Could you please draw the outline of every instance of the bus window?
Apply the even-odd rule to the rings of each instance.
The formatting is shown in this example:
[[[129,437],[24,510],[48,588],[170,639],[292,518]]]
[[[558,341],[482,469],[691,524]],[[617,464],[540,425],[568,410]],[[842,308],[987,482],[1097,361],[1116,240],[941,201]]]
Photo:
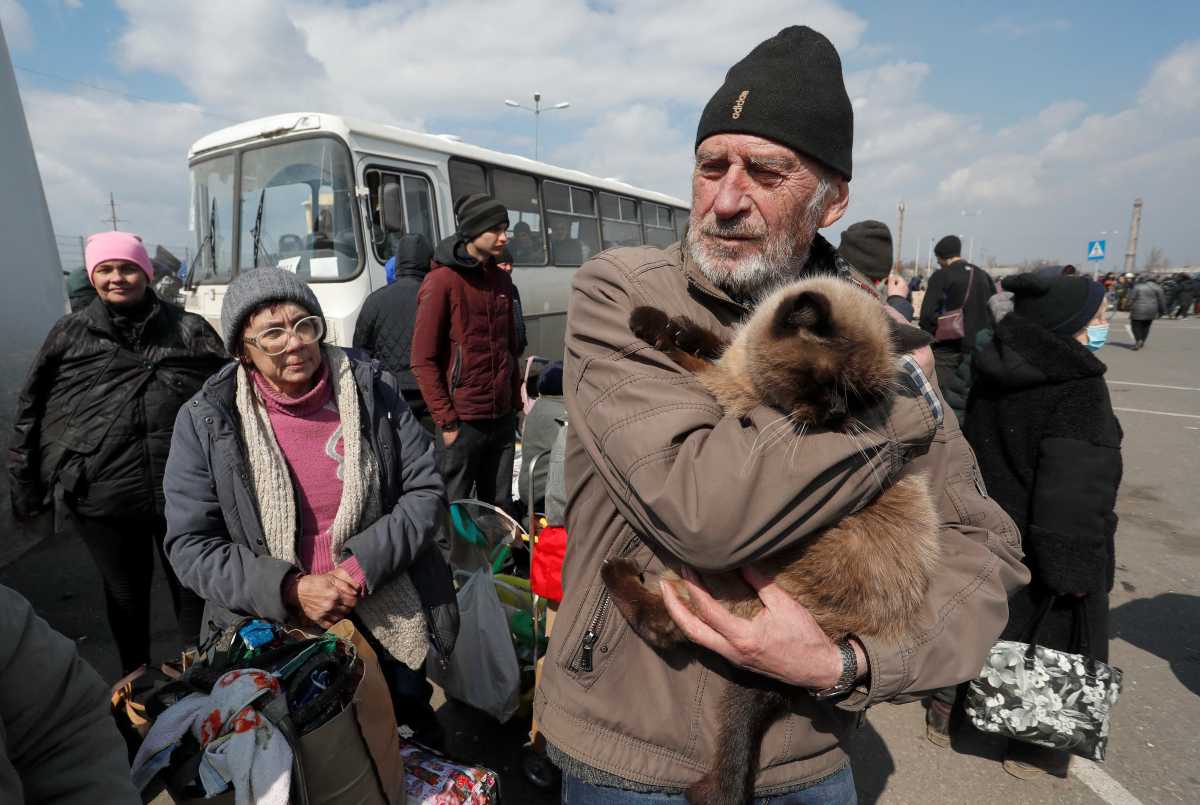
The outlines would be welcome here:
[[[580,265],[599,251],[599,236],[594,195],[590,190],[547,180],[543,182],[547,224],[549,230],[552,262],[556,265],[571,266]]]
[[[332,138],[320,137],[275,144],[247,151],[242,156],[240,199],[241,219],[239,270],[265,265],[277,265],[293,272],[306,282],[343,280],[356,276],[360,266],[354,215],[356,205],[353,174],[347,149]]]
[[[689,210],[674,209],[673,214],[675,226],[676,239],[682,241],[685,236],[690,214]]]
[[[639,246],[643,244],[641,228],[638,221],[637,204],[635,200],[602,192],[599,195],[603,249],[626,246]]]
[[[424,176],[406,173],[389,172],[374,169],[366,171],[366,180],[369,193],[372,218],[372,237],[375,256],[381,262],[386,262],[394,253],[395,243],[403,234],[423,234],[432,246],[437,246],[438,236],[433,201],[433,193],[429,182]],[[381,215],[381,202],[382,188],[402,182],[402,195],[404,229],[403,233],[385,233],[382,228]]]
[[[228,283],[233,277],[233,233],[232,229],[235,167],[234,158],[231,154],[195,164],[192,169],[193,198],[192,205],[197,242],[197,256],[189,270],[189,282],[194,283]]]
[[[477,164],[451,159],[449,163],[449,174],[452,198],[452,204],[464,196],[479,193],[488,194],[488,186],[483,167]]]
[[[513,255],[515,266],[538,266],[546,264],[544,238],[541,209],[536,181],[532,176],[510,172],[502,169],[491,169],[491,176],[494,189],[494,197],[508,209],[509,219],[509,248]]]
[[[646,244],[655,246],[664,247],[671,245],[676,239],[673,227],[670,208],[657,204],[646,202],[642,206]]]

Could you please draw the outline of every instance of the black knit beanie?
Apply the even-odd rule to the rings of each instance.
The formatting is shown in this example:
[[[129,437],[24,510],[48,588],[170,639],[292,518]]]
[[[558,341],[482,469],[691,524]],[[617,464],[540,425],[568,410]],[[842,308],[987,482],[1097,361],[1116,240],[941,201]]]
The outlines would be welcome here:
[[[845,88],[840,58],[832,43],[823,35],[806,26],[790,26],[760,44],[729,70],[724,81],[703,110],[698,127],[695,147],[712,135],[723,133],[751,134],[771,140],[817,160],[849,180],[852,172],[853,110]]]
[[[958,236],[952,235],[947,235],[938,241],[934,247],[934,255],[939,258],[945,259],[945,258],[961,256],[962,248],[961,240]]]
[[[508,212],[504,205],[486,194],[474,194],[461,197],[455,205],[455,214],[459,224],[459,234],[468,239],[473,239],[483,233],[501,224],[507,225],[509,221]]]
[[[869,278],[876,281],[886,278],[891,271],[893,263],[893,246],[890,231],[886,224],[871,219],[853,224],[842,233],[838,251],[849,263]]]
[[[1003,289],[1013,293],[1014,313],[1060,335],[1070,337],[1084,329],[1097,312],[1105,295],[1103,286],[1087,278],[1079,276],[1048,277],[1034,273],[1024,273],[1005,278],[1002,282]]]

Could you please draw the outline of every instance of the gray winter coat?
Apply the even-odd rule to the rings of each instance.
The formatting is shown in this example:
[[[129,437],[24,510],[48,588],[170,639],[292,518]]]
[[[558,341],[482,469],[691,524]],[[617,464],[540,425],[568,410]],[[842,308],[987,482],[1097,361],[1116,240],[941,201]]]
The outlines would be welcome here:
[[[1151,280],[1135,284],[1131,294],[1130,318],[1136,320],[1152,320],[1166,313],[1167,305],[1165,295],[1161,286]]]
[[[252,615],[282,622],[290,619],[281,594],[281,582],[294,565],[269,555],[252,486],[235,403],[236,363],[218,373],[182,408],[177,419],[164,481],[167,527],[165,543],[170,562],[184,585],[205,599],[205,632],[225,627],[242,615]],[[368,591],[407,569],[422,600],[432,643],[442,657],[450,656],[458,630],[458,607],[448,567],[432,540],[446,507],[443,482],[437,469],[432,439],[412,415],[397,388],[397,381],[376,363],[360,360],[361,353],[349,352],[362,406],[361,420],[380,464],[384,517],[345,542],[343,559],[356,555],[366,576]]]
[[[142,801],[130,781],[126,747],[109,712],[108,689],[94,670],[78,656],[74,642],[55,631],[35,613],[30,603],[14,590],[0,586],[0,803],[53,803],[57,805],[136,805]]]

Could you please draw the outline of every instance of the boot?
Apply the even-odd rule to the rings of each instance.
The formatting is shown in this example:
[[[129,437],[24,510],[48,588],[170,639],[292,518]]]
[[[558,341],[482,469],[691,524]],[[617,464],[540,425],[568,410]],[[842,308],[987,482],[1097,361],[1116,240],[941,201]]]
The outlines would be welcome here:
[[[939,747],[946,748],[950,746],[950,717],[952,710],[951,706],[943,702],[931,698],[927,704],[926,725],[926,736],[929,741]]]
[[[1064,750],[1053,749],[1010,739],[1007,747],[1003,764],[1004,770],[1012,776],[1026,781],[1047,775],[1066,779],[1069,772],[1070,754]]]
[[[1134,351],[1139,351],[1144,345],[1144,340],[1137,340],[1134,347]]]

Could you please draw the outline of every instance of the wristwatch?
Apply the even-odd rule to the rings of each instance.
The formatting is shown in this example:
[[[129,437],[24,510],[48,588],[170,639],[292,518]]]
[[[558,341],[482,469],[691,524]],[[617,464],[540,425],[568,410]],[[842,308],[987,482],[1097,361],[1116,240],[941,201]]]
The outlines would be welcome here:
[[[850,691],[858,675],[858,666],[856,654],[848,638],[844,638],[835,644],[840,651],[842,663],[842,672],[834,686],[814,691],[812,695],[818,702],[838,697]]]

